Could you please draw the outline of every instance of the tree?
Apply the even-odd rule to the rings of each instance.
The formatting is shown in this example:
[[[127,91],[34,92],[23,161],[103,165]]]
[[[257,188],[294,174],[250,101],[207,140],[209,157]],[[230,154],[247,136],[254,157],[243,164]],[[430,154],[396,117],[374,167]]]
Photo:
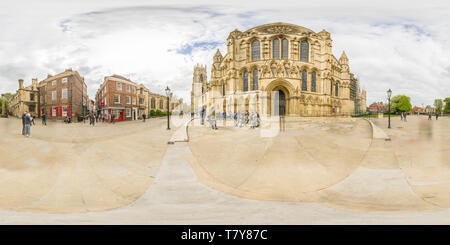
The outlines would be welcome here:
[[[0,115],[4,112],[2,111],[3,105],[2,107],[3,103],[5,103],[5,107],[7,112],[8,104],[9,104],[8,100],[3,100],[1,97],[0,100]]]
[[[444,113],[450,113],[450,97],[448,97],[444,99],[445,104],[446,102],[444,109]]]
[[[7,93],[3,94],[7,101],[11,101],[11,100],[14,96],[15,94],[10,93]]]
[[[402,96],[405,96],[403,95],[397,95],[393,97],[392,97],[390,101],[390,111],[391,113],[395,113],[399,111],[398,108],[398,104]]]
[[[410,102],[410,98],[404,95],[401,95],[397,105],[397,110],[401,112],[409,112],[412,108],[412,106]]]
[[[435,99],[434,102],[434,106],[436,109],[437,114],[438,112],[442,112],[443,104],[443,103],[442,99]]]

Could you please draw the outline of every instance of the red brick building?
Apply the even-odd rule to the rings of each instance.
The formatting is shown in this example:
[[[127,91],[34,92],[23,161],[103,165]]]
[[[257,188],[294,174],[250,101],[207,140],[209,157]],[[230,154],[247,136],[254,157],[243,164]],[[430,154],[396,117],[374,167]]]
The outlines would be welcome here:
[[[38,86],[39,94],[39,116],[46,114],[48,119],[64,119],[70,115],[74,121],[80,116],[83,116],[87,111],[86,107],[89,100],[87,93],[87,87],[84,81],[84,78],[80,76],[78,72],[71,69],[67,69],[63,72],[53,76],[49,75],[46,79],[41,81]]]
[[[105,117],[109,122],[114,114],[114,121],[137,120],[138,118],[137,94],[136,90],[137,88],[137,84],[126,78],[122,76],[116,75],[105,77],[104,81],[97,92],[96,97],[96,106],[101,115]]]
[[[370,105],[368,109],[371,114],[376,114],[380,112],[382,113],[384,112],[384,108],[383,104],[379,103],[377,103],[375,102]]]

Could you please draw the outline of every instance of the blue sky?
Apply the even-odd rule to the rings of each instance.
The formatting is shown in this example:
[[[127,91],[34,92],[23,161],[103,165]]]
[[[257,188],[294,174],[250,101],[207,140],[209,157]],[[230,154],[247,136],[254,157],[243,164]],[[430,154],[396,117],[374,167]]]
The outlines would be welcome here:
[[[216,48],[225,54],[227,35],[235,29],[244,31],[258,25],[275,22],[285,22],[300,25],[317,32],[324,29],[330,32],[333,40],[333,52],[337,58],[345,51],[350,60],[350,68],[367,90],[368,103],[385,100],[385,91],[390,87],[394,94],[405,94],[411,97],[414,105],[431,104],[435,98],[450,97],[450,13],[450,5],[445,1],[373,1],[369,2],[353,1],[326,1],[320,0],[312,2],[294,1],[233,1],[221,2],[196,0],[187,2],[174,0],[156,1],[132,0],[65,1],[49,0],[32,1],[18,0],[1,0],[0,5],[0,24],[2,31],[0,38],[0,93],[16,91],[18,78],[25,79],[25,84],[31,83],[31,78],[44,79],[48,73],[56,74],[69,67],[78,70],[87,81],[89,94],[92,99],[104,76],[118,74],[128,77],[138,83],[143,83],[154,92],[161,93],[168,84],[178,96],[189,102],[193,67],[197,63],[206,64],[209,72]]]

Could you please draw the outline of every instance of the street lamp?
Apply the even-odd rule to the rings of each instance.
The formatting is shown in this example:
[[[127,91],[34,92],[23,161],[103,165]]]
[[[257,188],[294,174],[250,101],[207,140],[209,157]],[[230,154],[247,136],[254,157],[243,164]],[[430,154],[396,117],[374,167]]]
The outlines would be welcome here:
[[[169,102],[171,94],[170,88],[167,85],[167,88],[165,90],[167,98],[167,130],[170,130],[170,120],[169,111],[170,113],[169,106]]]
[[[390,88],[387,92],[389,108],[388,106],[388,128],[391,128],[390,121],[390,100],[392,93],[391,89]]]

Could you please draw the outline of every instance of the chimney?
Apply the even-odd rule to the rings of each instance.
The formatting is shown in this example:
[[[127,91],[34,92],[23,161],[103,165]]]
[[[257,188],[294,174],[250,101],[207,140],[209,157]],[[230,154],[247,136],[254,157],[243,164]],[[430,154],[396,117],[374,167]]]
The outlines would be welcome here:
[[[37,90],[37,85],[38,83],[37,78],[33,78],[32,81],[32,86],[33,90]]]
[[[23,89],[23,79],[19,79],[19,89]]]

